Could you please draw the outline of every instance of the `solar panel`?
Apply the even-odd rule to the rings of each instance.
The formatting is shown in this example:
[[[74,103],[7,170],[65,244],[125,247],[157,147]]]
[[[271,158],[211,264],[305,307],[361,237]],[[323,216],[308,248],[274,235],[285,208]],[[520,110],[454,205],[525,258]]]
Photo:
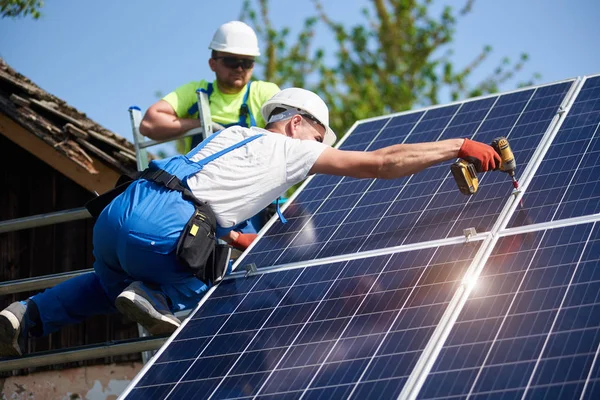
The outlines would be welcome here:
[[[600,213],[600,176],[598,172],[600,164],[600,75],[587,79],[559,130],[523,198],[523,207],[519,207],[508,226],[517,226]]]
[[[423,399],[447,399],[460,397],[479,398],[557,398],[568,399],[583,398],[600,399],[600,362],[598,358],[600,344],[600,223],[592,223],[506,236],[500,239],[484,268],[473,291],[454,326],[419,395]]]
[[[305,392],[310,396],[319,394],[338,397],[355,391],[359,399],[374,391],[397,395],[454,293],[479,246],[479,242],[435,247],[263,274],[255,277],[226,280],[196,313],[130,393],[128,398],[194,398],[199,397],[230,398],[250,396],[299,396]]]
[[[459,193],[451,176],[448,161],[411,177],[393,180],[371,180],[331,177],[313,179],[296,199],[287,218],[290,226],[275,225],[252,250],[245,260],[258,266],[277,265],[426,241],[461,235],[465,228],[475,227],[478,232],[489,231],[512,190],[508,175],[495,173],[480,176],[480,189],[477,196],[467,197]],[[489,144],[497,136],[509,136],[521,171],[525,168],[545,132],[549,129],[573,81],[559,83],[417,112],[401,114],[359,124],[343,143],[340,149],[371,150],[397,143],[413,143],[459,137],[470,137]]]
[[[239,259],[234,274],[212,289],[194,313],[142,371],[123,394],[128,399],[205,398],[472,398],[600,398],[600,253],[599,174],[600,77],[596,76],[534,87],[458,103],[358,122],[342,142],[341,149],[372,150],[395,143],[410,143],[465,136],[488,143],[497,136],[508,136],[517,161],[524,191],[513,196],[509,175],[498,172],[481,174],[478,194],[468,197],[459,193],[445,163],[413,176],[395,180],[363,180],[318,175],[310,179],[284,211],[289,223],[273,222],[251,250]],[[244,277],[243,267],[251,262],[259,266],[255,275]],[[462,230],[474,226],[479,234],[465,238]]]

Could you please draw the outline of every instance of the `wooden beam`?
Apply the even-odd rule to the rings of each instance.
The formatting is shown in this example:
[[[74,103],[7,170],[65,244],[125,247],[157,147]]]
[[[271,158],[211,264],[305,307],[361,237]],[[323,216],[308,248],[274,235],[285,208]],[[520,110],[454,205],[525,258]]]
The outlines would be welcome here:
[[[97,159],[94,160],[94,167],[98,170],[98,174],[91,174],[68,157],[58,152],[42,140],[5,115],[0,113],[0,133],[27,151],[81,186],[92,192],[103,193],[113,188],[120,174],[120,173],[103,163]]]

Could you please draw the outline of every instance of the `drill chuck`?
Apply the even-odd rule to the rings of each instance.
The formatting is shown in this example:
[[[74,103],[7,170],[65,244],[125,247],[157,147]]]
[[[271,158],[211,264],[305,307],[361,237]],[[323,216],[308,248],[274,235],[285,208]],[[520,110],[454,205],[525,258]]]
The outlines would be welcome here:
[[[515,175],[516,163],[514,156],[507,139],[503,137],[500,137],[493,140],[491,144],[492,146],[500,156],[501,160],[500,170],[507,173],[512,177]]]

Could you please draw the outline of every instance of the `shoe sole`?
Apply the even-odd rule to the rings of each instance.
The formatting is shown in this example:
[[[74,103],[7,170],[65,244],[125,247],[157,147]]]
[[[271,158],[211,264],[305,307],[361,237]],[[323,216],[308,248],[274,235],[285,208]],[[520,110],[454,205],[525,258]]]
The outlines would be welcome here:
[[[20,323],[16,316],[7,310],[0,311],[0,338],[8,338],[12,337],[13,339],[12,343],[10,344],[0,340],[0,357],[14,357],[23,355],[19,349],[18,340],[18,334],[15,336],[15,331],[19,331]]]
[[[117,298],[115,302],[116,308],[125,316],[141,325],[151,334],[155,335],[168,334],[172,334],[180,325],[171,319],[155,311],[151,304],[143,297],[131,292],[122,292]]]

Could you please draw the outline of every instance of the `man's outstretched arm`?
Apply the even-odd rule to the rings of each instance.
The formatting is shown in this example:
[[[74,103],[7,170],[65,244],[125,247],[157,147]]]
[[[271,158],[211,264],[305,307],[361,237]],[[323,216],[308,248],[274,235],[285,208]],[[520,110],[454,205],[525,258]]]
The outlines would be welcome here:
[[[200,127],[200,123],[199,119],[178,118],[174,109],[168,102],[161,100],[151,106],[147,111],[140,125],[140,133],[143,135],[155,140],[163,140],[176,137],[194,128]]]
[[[391,179],[414,174],[441,162],[459,158],[472,157],[478,159],[481,163],[481,172],[497,168],[500,163],[500,157],[491,146],[467,139],[449,139],[444,141],[409,144],[399,144],[368,152],[346,151],[329,148],[325,149],[311,169],[311,173],[316,173],[356,177],[357,178],[370,178]]]

